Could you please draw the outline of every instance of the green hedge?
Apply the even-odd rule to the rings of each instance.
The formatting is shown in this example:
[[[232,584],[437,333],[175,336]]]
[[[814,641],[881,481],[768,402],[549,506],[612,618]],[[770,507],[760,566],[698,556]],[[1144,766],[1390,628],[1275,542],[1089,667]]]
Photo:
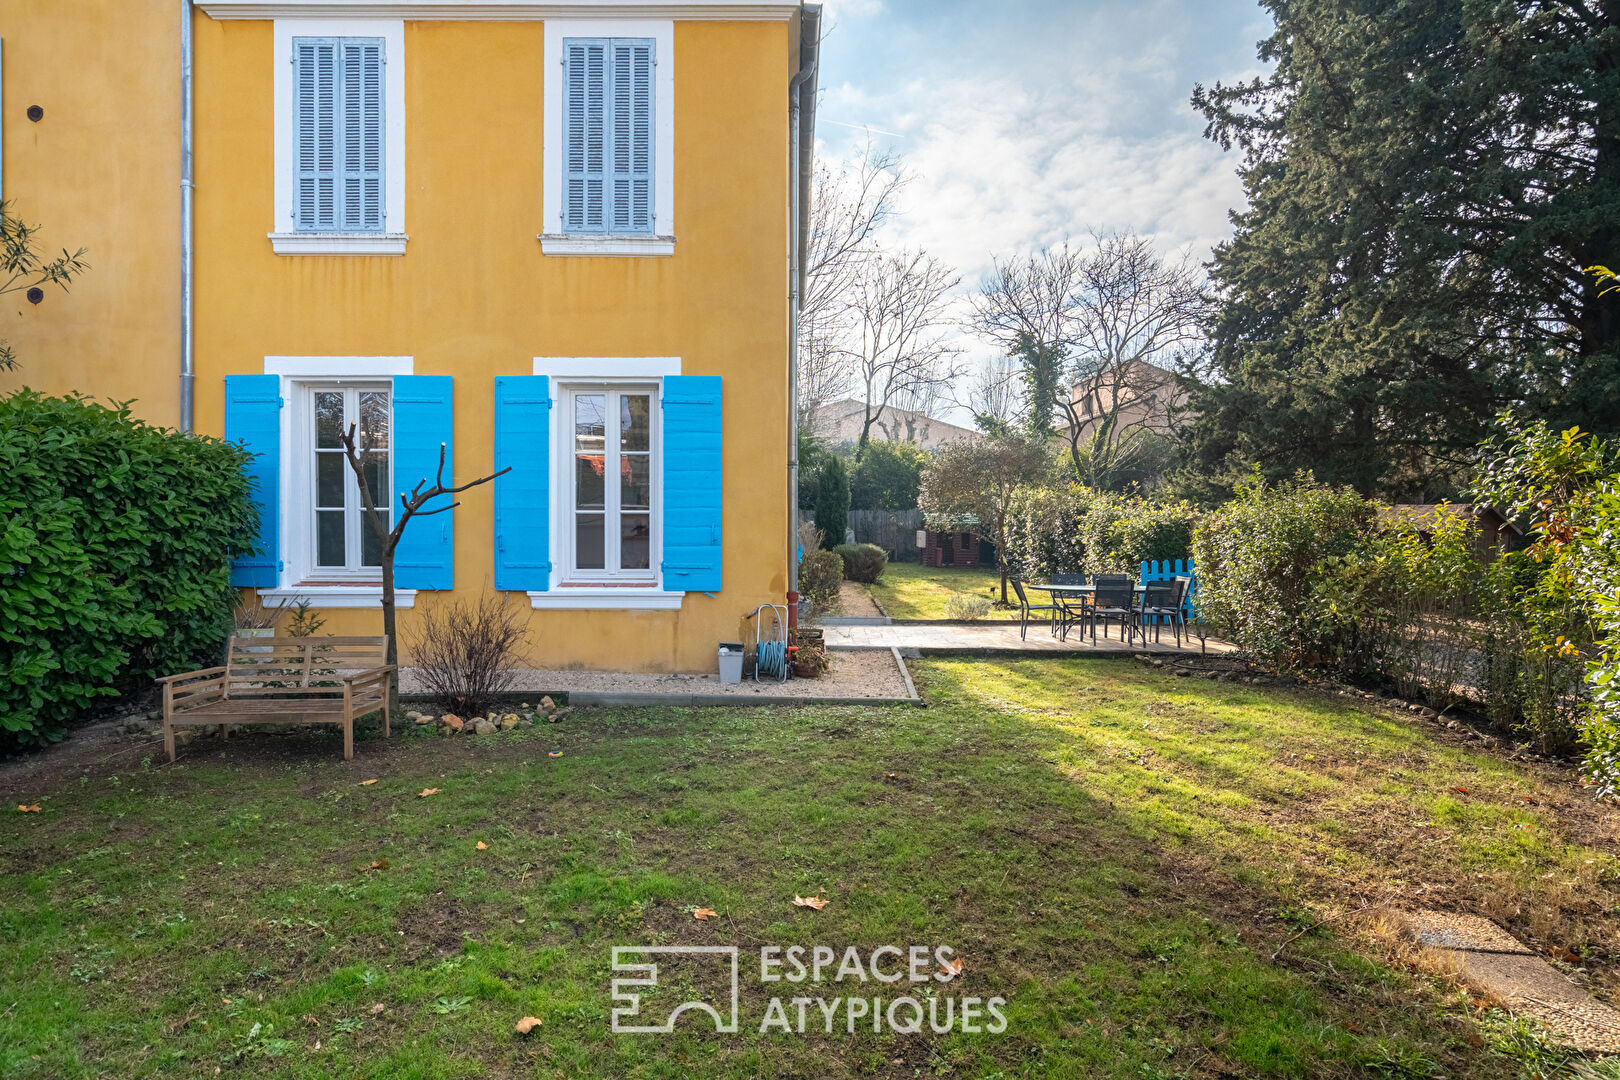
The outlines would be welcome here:
[[[843,559],[843,572],[846,579],[859,583],[874,583],[880,578],[887,565],[887,555],[881,547],[868,543],[838,545],[832,549]]]
[[[1078,485],[1061,489],[1042,487],[1020,488],[1013,496],[1009,528],[1009,563],[1016,575],[1026,580],[1041,580],[1054,573],[1139,573],[1141,561],[1185,559],[1191,551],[1192,533],[1201,512],[1189,504],[1159,502],[1139,497],[1098,491]]]
[[[157,676],[180,671],[216,657],[231,626],[236,594],[228,581],[230,559],[252,549],[258,519],[243,469],[251,455],[218,439],[181,434],[134,419],[126,405],[103,406],[81,396],[49,397],[24,389],[0,400],[0,618],[0,743],[39,744],[61,738],[66,723],[100,696],[131,692]]]

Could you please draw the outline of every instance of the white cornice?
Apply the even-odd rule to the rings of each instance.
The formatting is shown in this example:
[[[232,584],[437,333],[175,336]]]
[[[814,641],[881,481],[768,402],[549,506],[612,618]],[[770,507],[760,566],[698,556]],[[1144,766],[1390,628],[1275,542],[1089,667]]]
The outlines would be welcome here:
[[[623,18],[735,21],[787,20],[800,9],[797,0],[625,0],[417,0],[196,0],[197,6],[214,19],[341,18],[399,18],[409,20],[504,21]]]

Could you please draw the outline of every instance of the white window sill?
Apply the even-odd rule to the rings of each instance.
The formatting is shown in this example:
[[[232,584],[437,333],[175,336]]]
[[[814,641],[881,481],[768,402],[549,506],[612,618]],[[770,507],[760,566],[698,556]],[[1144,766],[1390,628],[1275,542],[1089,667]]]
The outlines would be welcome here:
[[[543,254],[550,256],[584,256],[657,257],[674,255],[675,236],[626,236],[563,234],[539,234]]]
[[[286,604],[290,607],[299,600],[308,600],[312,608],[321,609],[377,607],[382,601],[382,585],[356,584],[352,585],[315,585],[258,589],[258,596],[268,605]],[[413,608],[417,590],[395,589],[395,605],[397,609]]]
[[[528,593],[532,608],[545,610],[680,610],[685,592],[668,592],[653,588],[646,589],[614,587],[599,588],[579,587],[563,587],[549,591]]]
[[[268,234],[274,253],[281,255],[401,256],[405,253],[408,236],[402,233],[326,233],[304,232],[273,232]]]

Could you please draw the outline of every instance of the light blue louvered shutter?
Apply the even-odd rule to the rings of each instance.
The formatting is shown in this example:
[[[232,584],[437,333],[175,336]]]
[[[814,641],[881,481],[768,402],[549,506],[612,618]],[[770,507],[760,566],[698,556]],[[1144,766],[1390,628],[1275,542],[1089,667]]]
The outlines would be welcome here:
[[[430,488],[437,479],[441,444],[445,449],[443,477],[446,485],[453,485],[453,379],[446,375],[403,375],[394,377],[393,396],[394,459],[393,466],[393,512],[397,519],[400,493],[408,496],[419,482]],[[395,580],[401,589],[450,590],[453,586],[453,510],[412,519],[402,534],[395,553]],[[454,500],[449,496],[441,496],[429,503],[425,509],[449,506]]]
[[[607,41],[600,39],[567,39],[564,46],[565,78],[564,116],[565,138],[564,218],[563,229],[568,232],[601,231],[604,225],[604,189],[607,91],[606,84],[606,63]]]
[[[349,231],[382,231],[385,225],[383,188],[384,162],[383,46],[382,39],[345,39],[342,43],[341,99],[342,111],[342,228]]]
[[[282,404],[279,375],[246,374],[225,376],[224,436],[227,441],[238,443],[257,457],[244,469],[251,483],[251,497],[260,514],[256,554],[237,558],[231,563],[230,584],[238,586],[275,587],[278,583],[280,564],[278,551],[279,519],[280,412]]]
[[[295,121],[297,129],[297,174],[293,225],[297,231],[329,231],[337,228],[337,118],[336,99],[338,42],[334,39],[300,38],[294,42],[295,87]]]
[[[664,590],[718,592],[722,585],[721,527],[722,523],[722,381],[720,376],[669,376],[663,382],[663,540],[662,563]]]
[[[621,233],[646,233],[652,231],[653,58],[653,42],[649,39],[612,40],[611,211],[610,231]]]
[[[550,421],[552,405],[548,376],[508,376],[495,379],[494,458],[495,471],[511,466],[512,471],[494,479],[495,589],[505,591],[549,591],[551,572],[549,537],[550,511]]]

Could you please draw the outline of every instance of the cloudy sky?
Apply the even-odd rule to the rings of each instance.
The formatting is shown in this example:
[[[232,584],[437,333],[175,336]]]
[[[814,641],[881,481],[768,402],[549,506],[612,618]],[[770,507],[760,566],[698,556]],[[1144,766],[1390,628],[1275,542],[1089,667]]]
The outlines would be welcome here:
[[[1189,247],[1201,258],[1229,232],[1227,210],[1242,203],[1235,156],[1202,138],[1202,120],[1188,105],[1194,84],[1246,79],[1261,73],[1254,44],[1270,32],[1270,20],[1254,0],[826,0],[818,132],[822,161],[850,158],[867,139],[900,155],[913,178],[888,239],[927,250],[959,269],[967,288],[982,278],[994,255],[1036,249],[1101,228],[1133,227],[1169,248]]]

